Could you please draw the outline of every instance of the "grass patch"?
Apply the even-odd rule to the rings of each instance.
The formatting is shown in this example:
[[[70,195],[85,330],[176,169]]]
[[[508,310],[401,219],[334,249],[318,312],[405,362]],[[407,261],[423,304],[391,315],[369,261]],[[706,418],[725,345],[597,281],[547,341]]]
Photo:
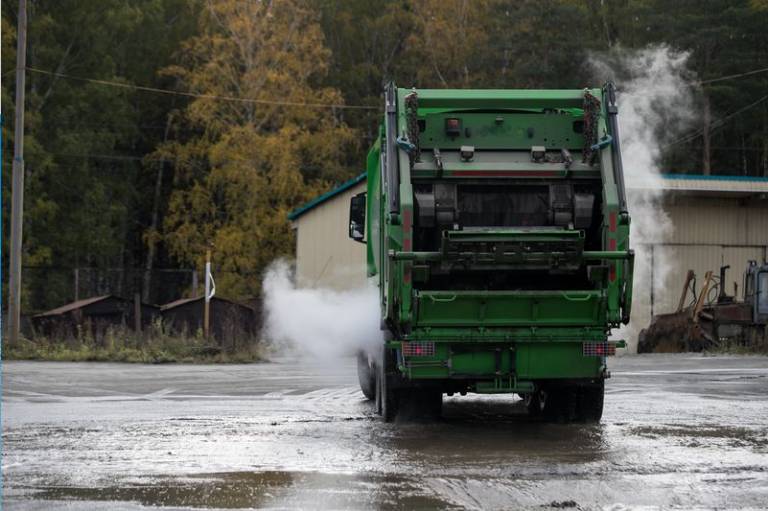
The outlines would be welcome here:
[[[90,332],[67,338],[56,338],[39,336],[29,339],[22,339],[15,345],[3,345],[3,360],[39,360],[50,361],[99,362],[152,363],[249,363],[265,361],[267,353],[265,344],[256,339],[246,338],[229,340],[222,343],[205,339],[201,332],[192,335],[170,333],[161,323],[157,323],[140,336],[124,327],[111,327],[95,338]]]

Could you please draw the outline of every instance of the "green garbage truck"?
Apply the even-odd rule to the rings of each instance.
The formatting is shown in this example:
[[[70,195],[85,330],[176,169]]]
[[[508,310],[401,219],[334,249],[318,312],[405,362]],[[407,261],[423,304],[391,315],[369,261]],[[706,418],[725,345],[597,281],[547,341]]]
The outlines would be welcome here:
[[[609,83],[602,87],[579,90],[441,90],[386,87],[384,115],[377,138],[367,156],[367,191],[350,199],[349,237],[367,245],[367,274],[380,290],[382,342],[376,349],[358,354],[358,372],[362,390],[387,422],[401,413],[440,413],[443,395],[515,393],[523,398],[530,414],[553,420],[593,422],[601,420],[608,358],[626,343],[610,339],[611,330],[630,320],[634,255],[629,243],[630,220],[625,193],[614,84]]]

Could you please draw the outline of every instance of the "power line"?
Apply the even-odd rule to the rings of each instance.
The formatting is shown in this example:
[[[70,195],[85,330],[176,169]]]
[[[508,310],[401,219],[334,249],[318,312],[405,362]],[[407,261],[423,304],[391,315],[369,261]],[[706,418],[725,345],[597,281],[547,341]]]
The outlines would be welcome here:
[[[368,110],[378,110],[378,107],[363,105],[352,105],[317,103],[306,103],[276,100],[269,100],[207,94],[201,94],[189,92],[141,86],[106,80],[80,77],[28,67],[26,69],[32,72],[74,80],[140,91],[205,99],[210,99],[255,104],[263,104],[283,106],[318,108],[330,108]],[[766,72],[768,68],[762,68],[741,73],[695,82],[699,85],[708,84]],[[723,125],[726,121],[766,100],[768,96],[764,97],[749,105],[732,113],[710,125],[709,132],[714,131]],[[92,158],[96,159],[139,160],[144,158],[137,157],[110,155],[85,155],[59,154],[59,156]],[[667,147],[692,140],[704,134],[705,129],[700,129],[665,145]]]
[[[135,85],[106,80],[74,76],[62,73],[48,71],[35,68],[27,67],[27,71],[74,80],[140,91],[197,98],[256,104],[316,108],[371,110],[379,110],[379,107],[366,105],[353,105],[320,103],[306,102],[308,103],[277,100],[272,100],[205,94]],[[752,75],[767,72],[768,68],[761,68],[742,73],[694,82],[698,85],[704,85]]]
[[[739,114],[759,104],[768,99],[768,94],[760,99],[710,124],[708,128],[699,129],[694,132],[684,136],[668,144],[663,147],[667,147],[681,143],[687,143],[707,133],[711,133],[725,125],[727,121]]]
[[[74,80],[110,86],[132,90],[205,99],[210,99],[251,104],[260,104],[282,106],[316,108],[343,109],[370,110],[379,110],[379,107],[363,105],[353,105],[289,101],[246,98],[208,94],[203,94],[135,85],[106,80],[80,77],[28,67],[27,71]]]
[[[707,85],[708,84],[734,79],[746,76],[753,75],[765,72],[768,72],[768,68],[762,68],[738,74],[729,75],[711,79],[700,81],[689,82],[688,85],[693,86]],[[641,94],[631,94],[631,96],[653,96],[653,93],[643,93]]]
[[[139,156],[121,155],[90,154],[79,154],[57,153],[48,153],[57,156],[88,159],[122,160],[135,161],[140,161],[144,158]]]
[[[768,100],[768,95],[766,95],[761,98],[722,118],[712,123],[708,128],[696,130],[696,131],[683,136],[672,142],[664,146],[665,148],[680,143],[685,143],[695,139],[707,132],[712,132],[721,127],[730,119],[750,109],[767,100]]]
[[[756,147],[726,146],[710,146],[710,149],[715,150],[727,150],[732,151],[753,152],[761,152],[764,150],[760,147]]]
[[[276,100],[267,100],[251,98],[245,98],[207,94],[203,94],[135,85],[112,81],[82,77],[78,77],[61,73],[48,71],[35,68],[27,67],[26,70],[33,72],[75,80],[141,91],[206,99],[213,99],[229,101],[272,105],[323,108],[355,109],[378,110],[378,107],[366,105],[329,104],[325,103],[307,103]],[[741,73],[695,82],[695,84],[700,85],[712,83],[767,72],[768,68],[763,68]],[[157,126],[162,130],[165,126]],[[16,71],[11,70],[4,74]]]
[[[738,74],[730,75],[712,79],[700,81],[697,82],[697,84],[701,85],[713,83],[721,81],[728,80],[761,73],[768,71],[768,67],[764,68],[758,69]]]

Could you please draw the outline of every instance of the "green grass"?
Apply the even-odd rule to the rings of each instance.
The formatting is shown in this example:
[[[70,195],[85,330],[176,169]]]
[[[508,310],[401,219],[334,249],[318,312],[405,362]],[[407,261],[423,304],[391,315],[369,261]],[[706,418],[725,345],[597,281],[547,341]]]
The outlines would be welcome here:
[[[3,360],[83,361],[108,362],[145,363],[250,363],[265,360],[267,350],[263,343],[250,339],[239,339],[235,342],[225,342],[220,345],[216,342],[205,339],[200,331],[194,335],[179,335],[170,333],[159,323],[150,328],[141,336],[137,336],[131,331],[124,328],[110,328],[97,339],[88,334],[65,338],[55,338],[36,336],[30,339],[23,339],[14,345],[4,344],[3,349]]]

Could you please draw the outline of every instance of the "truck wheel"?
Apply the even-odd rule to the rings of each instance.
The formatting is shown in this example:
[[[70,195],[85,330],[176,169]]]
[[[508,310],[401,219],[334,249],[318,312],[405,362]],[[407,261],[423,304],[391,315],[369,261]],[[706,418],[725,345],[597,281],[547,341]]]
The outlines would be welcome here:
[[[537,388],[533,393],[526,396],[525,403],[531,417],[539,417],[548,422],[569,423],[577,418],[577,394],[575,390],[567,387],[551,386],[544,388]]]
[[[443,394],[441,390],[437,390],[433,391],[428,391],[425,396],[425,410],[431,418],[440,418],[442,414],[442,400]]]
[[[578,418],[577,414],[579,394],[578,389],[570,387],[559,389],[556,395],[556,405],[552,411],[554,420],[559,423],[569,423],[574,422]]]
[[[375,388],[375,411],[377,415],[382,415],[382,390],[380,372],[377,364],[374,366]]]
[[[385,377],[382,386],[381,411],[381,415],[385,422],[393,422],[399,413],[400,395],[396,390],[387,388],[386,379]]]
[[[381,363],[376,365],[376,376],[377,382],[376,387],[377,391],[376,396],[376,403],[377,411],[383,418],[385,422],[392,422],[397,416],[399,407],[400,395],[395,389],[389,388],[388,381],[388,374],[393,364],[391,353],[387,348],[383,348]]]
[[[596,385],[582,386],[580,389],[577,409],[578,419],[583,422],[592,423],[599,422],[602,416],[604,403],[604,381],[602,380]]]
[[[420,389],[414,388],[405,390],[400,399],[399,408],[401,415],[408,419],[436,419],[441,416],[442,406],[442,391],[431,389]]]
[[[525,394],[524,399],[524,403],[531,417],[540,417],[544,414],[547,398],[547,392],[543,389],[536,388],[533,393]]]
[[[361,391],[368,400],[373,400],[376,396],[376,378],[374,369],[370,363],[368,355],[363,350],[357,353],[357,372]]]

